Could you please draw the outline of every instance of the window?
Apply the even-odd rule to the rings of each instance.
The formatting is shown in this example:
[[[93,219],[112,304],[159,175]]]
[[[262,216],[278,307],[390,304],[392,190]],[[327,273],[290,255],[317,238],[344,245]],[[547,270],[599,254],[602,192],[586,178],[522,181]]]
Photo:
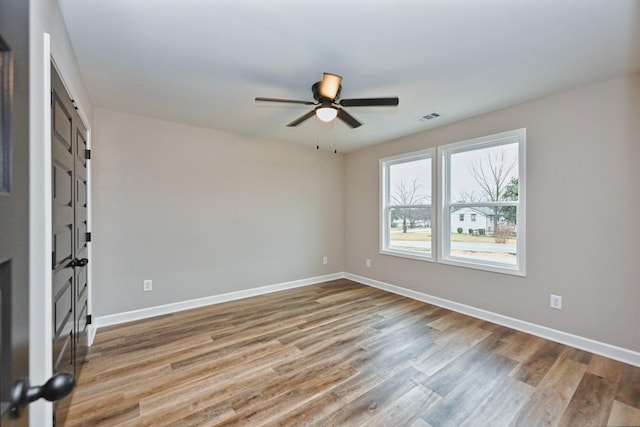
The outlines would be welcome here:
[[[434,150],[430,149],[414,153],[382,159],[380,161],[381,191],[381,253],[423,260],[433,260],[432,247],[432,225],[434,221],[432,205],[432,191],[433,175],[432,161]]]
[[[441,220],[439,227],[439,262],[519,275],[525,275],[524,249],[525,235],[524,207],[525,203],[525,128],[495,135],[447,145],[438,148],[439,158],[439,171],[441,178],[439,211]],[[457,227],[455,220],[462,221],[466,212],[472,215],[471,220],[476,221],[477,233],[456,232]]]
[[[463,214],[459,214],[459,220],[460,222],[464,222],[464,217],[465,215]]]
[[[471,222],[476,222],[476,214],[472,214],[470,215],[471,217]]]

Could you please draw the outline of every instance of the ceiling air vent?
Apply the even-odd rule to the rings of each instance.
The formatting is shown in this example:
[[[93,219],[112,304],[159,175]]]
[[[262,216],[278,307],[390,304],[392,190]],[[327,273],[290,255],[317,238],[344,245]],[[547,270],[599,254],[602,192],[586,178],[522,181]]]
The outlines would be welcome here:
[[[422,121],[426,121],[434,119],[440,116],[438,113],[431,113],[419,117],[418,119]]]

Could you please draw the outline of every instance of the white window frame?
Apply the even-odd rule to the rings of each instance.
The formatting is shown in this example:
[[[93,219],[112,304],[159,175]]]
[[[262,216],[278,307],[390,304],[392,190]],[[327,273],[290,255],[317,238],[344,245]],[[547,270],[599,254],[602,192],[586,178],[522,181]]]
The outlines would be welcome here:
[[[527,129],[524,128],[454,143],[438,147],[438,174],[441,179],[438,188],[438,211],[440,220],[436,226],[438,233],[437,261],[446,264],[521,276],[526,276],[526,133]],[[518,177],[519,189],[518,202],[451,203],[450,191],[451,172],[450,159],[452,154],[508,144],[518,142]],[[475,260],[451,255],[450,240],[451,207],[503,206],[508,206],[516,204],[518,235],[516,246],[516,265],[512,266],[494,262],[481,260]]]
[[[380,239],[380,253],[383,254],[424,261],[429,261],[433,262],[436,260],[437,240],[437,230],[436,226],[437,222],[436,213],[437,209],[436,198],[436,161],[435,156],[436,152],[435,148],[431,148],[409,153],[384,158],[379,160],[380,192]],[[390,184],[389,167],[393,165],[422,159],[429,159],[431,163],[431,196],[432,200],[430,205],[416,205],[424,207],[429,206],[431,210],[431,228],[432,232],[431,241],[431,252],[424,252],[394,249],[390,248],[390,226],[391,216],[390,211],[391,207],[399,207],[390,203]]]

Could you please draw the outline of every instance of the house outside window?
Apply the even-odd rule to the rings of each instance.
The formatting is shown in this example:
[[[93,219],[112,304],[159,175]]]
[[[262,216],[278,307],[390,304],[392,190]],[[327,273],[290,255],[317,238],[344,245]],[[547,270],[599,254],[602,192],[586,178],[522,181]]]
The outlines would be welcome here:
[[[434,257],[432,249],[432,225],[435,219],[432,204],[433,200],[432,193],[434,168],[432,166],[435,149],[430,149],[412,153],[381,159],[380,164],[381,211],[380,252],[386,254],[416,259],[433,261]]]
[[[438,148],[440,187],[438,212],[441,220],[438,226],[439,249],[438,261],[443,263],[525,276],[525,155],[526,133],[525,128],[503,133],[442,146]],[[464,228],[460,224],[467,213],[475,223],[472,228]]]

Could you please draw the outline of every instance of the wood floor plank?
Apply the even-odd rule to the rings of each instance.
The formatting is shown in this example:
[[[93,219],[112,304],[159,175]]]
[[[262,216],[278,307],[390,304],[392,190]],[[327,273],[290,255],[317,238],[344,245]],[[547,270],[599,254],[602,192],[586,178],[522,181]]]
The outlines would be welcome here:
[[[244,355],[237,355],[246,364],[240,364],[235,356],[200,364],[174,371],[165,377],[165,381],[160,383],[146,396],[140,398],[140,404],[143,411],[147,412],[166,405],[172,405],[181,399],[188,400],[193,399],[192,391],[197,390],[196,396],[203,392],[208,393],[213,393],[209,388],[218,389],[220,383],[224,384],[229,379],[235,379],[243,376],[246,371],[253,372],[258,370],[262,373],[261,367],[269,367],[276,361],[289,358],[290,356],[300,353],[295,347],[282,345],[276,341],[272,341],[269,346],[263,346],[258,352]]]
[[[640,426],[640,409],[635,408],[624,404],[614,400],[612,407],[611,412],[607,425],[610,426]]]
[[[507,376],[493,390],[462,423],[459,427],[473,427],[480,426],[503,427],[509,426],[513,419],[530,397],[534,390],[532,386]]]
[[[514,378],[524,382],[533,386],[537,386],[556,362],[561,353],[565,350],[565,346],[549,341],[538,341],[539,345],[535,352],[533,352],[514,374]]]
[[[517,427],[526,426],[548,425],[553,426],[557,425],[561,419],[586,369],[586,365],[567,358],[559,357],[530,398],[518,414],[512,425]]]
[[[209,418],[203,420],[201,425],[216,424],[237,414],[232,406],[234,396],[239,396],[247,390],[258,387],[272,378],[278,376],[268,367],[261,367],[221,378],[203,378],[184,387],[167,387],[167,389],[141,400],[141,411],[140,422],[146,425],[158,424],[160,419],[163,425],[181,425],[184,419],[198,419],[208,414]],[[189,391],[195,389],[199,390],[195,396]]]
[[[560,427],[584,426],[597,425],[606,425],[617,389],[618,383],[593,374],[585,373],[569,404],[559,424]]]
[[[455,360],[478,343],[490,336],[490,332],[473,326],[469,327],[463,327],[458,331],[445,336],[440,333],[438,338],[433,340],[439,345],[437,347],[433,347],[431,352],[420,362],[413,365],[427,375],[433,375]]]
[[[453,360],[440,370],[431,376],[423,385],[429,389],[444,397],[466,379],[467,377],[475,374],[476,369],[481,369],[487,360],[496,356],[495,352],[503,343],[492,339],[485,339],[480,343],[466,351],[457,358]],[[504,362],[508,359],[503,356]]]
[[[535,353],[545,340],[544,339],[520,332],[516,332],[505,340],[506,344],[499,350],[500,353],[511,359],[520,361],[524,363]]]
[[[454,386],[433,409],[422,417],[432,425],[457,427],[461,425],[487,397],[508,375],[516,367],[517,362],[509,359],[497,353],[490,353],[478,363],[473,363],[469,369],[461,372],[472,372]]]
[[[334,393],[328,392],[318,394],[309,400],[304,404],[290,410],[284,411],[272,421],[272,425],[281,427],[306,426],[319,426],[321,421],[337,411],[344,405],[344,401]]]
[[[380,426],[439,427],[449,425],[479,426],[580,425],[640,425],[640,369],[474,318],[342,279],[100,329],[71,397],[66,427],[215,426]]]
[[[282,414],[296,408],[304,406],[316,396],[318,389],[331,389],[350,378],[356,372],[355,368],[348,366],[336,366],[332,369],[313,371],[287,376],[283,378],[278,378],[250,394],[245,395],[240,399],[234,400],[232,405],[237,415],[226,420],[222,425],[269,425]]]
[[[86,427],[101,426],[105,427],[118,426],[127,421],[136,419],[140,416],[139,403],[134,400],[125,400],[121,395],[117,397],[111,396],[107,399],[100,399],[99,401],[85,402],[80,403],[72,401],[72,405],[65,421],[65,427]]]
[[[353,401],[346,404],[337,411],[320,421],[320,425],[351,426],[360,426],[365,425],[370,422],[379,415],[387,412],[394,404],[399,399],[418,385],[415,380],[420,381],[423,374],[411,367],[407,367],[380,384],[379,386],[362,395]]]
[[[624,365],[623,363],[598,355],[594,355],[590,361],[587,370],[588,373],[600,376],[608,379],[616,383],[619,383],[622,377]]]
[[[420,418],[410,424],[409,427],[434,427],[427,423],[427,422]]]
[[[624,364],[622,368],[622,375],[616,396],[616,400],[624,404],[640,410],[640,370],[630,365]]]
[[[407,393],[398,399],[390,406],[388,410],[382,411],[376,416],[373,417],[363,425],[372,427],[379,426],[405,426],[412,425],[420,420],[423,421],[420,416],[426,413],[442,399],[439,395],[420,385],[416,385]]]

